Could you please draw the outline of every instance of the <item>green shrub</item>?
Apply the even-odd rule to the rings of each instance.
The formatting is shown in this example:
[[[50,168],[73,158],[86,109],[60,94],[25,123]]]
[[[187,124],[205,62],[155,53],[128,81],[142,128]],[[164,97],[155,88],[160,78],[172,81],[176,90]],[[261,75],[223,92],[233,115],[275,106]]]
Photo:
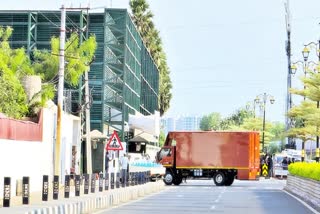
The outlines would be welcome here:
[[[288,168],[290,174],[298,176],[315,180],[320,181],[320,163],[312,163],[298,162],[296,163],[290,164]]]

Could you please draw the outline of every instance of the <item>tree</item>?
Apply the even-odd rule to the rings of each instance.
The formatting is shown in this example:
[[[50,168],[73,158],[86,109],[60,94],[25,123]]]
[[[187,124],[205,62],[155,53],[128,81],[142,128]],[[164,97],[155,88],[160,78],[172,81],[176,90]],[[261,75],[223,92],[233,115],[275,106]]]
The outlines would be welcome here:
[[[294,121],[296,121],[295,126],[288,131],[287,135],[292,137],[296,137],[301,139],[304,141],[310,140],[314,140],[314,137],[320,135],[320,110],[315,103],[320,101],[320,75],[319,71],[316,72],[308,71],[308,76],[300,79],[303,83],[305,89],[296,89],[294,88],[290,89],[290,93],[304,97],[304,101],[298,105],[294,107],[288,112],[288,116]]]
[[[302,139],[304,141],[310,140],[314,140],[314,136],[317,135],[317,130],[315,125],[314,127],[313,117],[316,117],[318,111],[316,108],[316,104],[313,102],[307,101],[303,101],[301,104],[290,109],[289,113],[288,111],[288,116],[294,120],[302,121],[299,125],[299,127],[297,124],[292,128],[288,131],[287,135],[291,137],[294,137]]]
[[[137,28],[141,35],[143,41],[150,53],[156,64],[158,68],[160,73],[159,96],[159,109],[161,117],[169,108],[172,97],[171,88],[172,90],[172,83],[170,77],[170,71],[167,62],[166,55],[162,47],[162,42],[158,30],[156,29],[152,19],[153,15],[146,0],[130,0],[129,4],[131,8],[133,15],[133,20],[137,27]]]
[[[165,132],[164,134],[163,130],[160,131],[159,140],[159,145],[161,148],[164,144],[166,139]]]
[[[19,118],[26,116],[35,116],[37,112],[35,110],[45,105],[46,101],[52,99],[54,96],[54,86],[57,82],[57,78],[59,61],[58,62],[59,39],[55,37],[51,39],[51,52],[44,50],[35,50],[33,53],[34,62],[33,64],[23,48],[17,49],[11,49],[8,40],[13,32],[11,27],[6,28],[0,27],[0,111],[10,117]],[[80,77],[88,68],[89,62],[93,59],[96,47],[95,37],[91,35],[88,40],[84,42],[80,45],[78,35],[73,33],[66,43],[66,58],[68,62],[66,69],[65,76],[66,82],[72,86],[77,86]],[[42,90],[34,95],[32,99],[28,101],[23,87],[21,83],[22,78],[28,75],[34,75],[37,74],[41,76],[44,82],[42,85]],[[37,97],[41,97],[40,101],[38,101]]]
[[[95,52],[97,45],[96,41],[95,36],[91,35],[87,40],[80,44],[79,43],[79,35],[73,32],[70,37],[66,42],[65,56],[67,63],[65,69],[65,82],[73,86],[78,86],[80,77],[84,74],[85,71],[88,71],[90,62],[93,60]],[[37,74],[41,75],[45,82],[56,82],[58,77],[59,61],[59,38],[55,37],[51,37],[51,50],[34,50],[34,69]]]
[[[23,76],[29,74],[33,73],[28,57],[27,57],[23,48],[18,49],[14,50],[11,49],[8,40],[12,33],[12,28],[8,27],[4,28],[0,26],[0,111],[10,117],[16,118],[20,118],[26,115],[28,111],[27,98],[24,90],[20,81]]]
[[[222,119],[220,113],[215,112],[208,115],[203,116],[200,122],[200,129],[204,131],[217,130],[221,129],[220,128],[220,126]]]
[[[237,111],[230,116],[222,120],[221,125],[221,129],[226,130],[230,129],[232,127],[237,126],[241,126],[244,122],[244,120],[248,118],[252,118],[253,117],[253,113],[249,110],[245,108],[241,108],[237,110],[235,110]]]
[[[270,140],[275,141],[279,141],[284,142],[285,140],[286,135],[285,134],[285,125],[282,123],[278,122],[274,122],[270,130],[271,134],[272,132],[273,138]]]
[[[263,122],[262,118],[256,118],[250,117],[252,118],[248,118],[244,119],[243,124],[239,126],[235,125],[230,126],[230,130],[236,131],[234,130],[245,131],[258,131],[260,134],[260,141],[262,141],[263,123]],[[272,132],[274,125],[275,124],[266,121],[265,124],[265,128],[264,146],[267,147],[272,140],[275,139],[274,133]]]
[[[268,153],[273,154],[277,153],[281,151],[281,149],[277,143],[275,142],[271,142],[267,148]]]

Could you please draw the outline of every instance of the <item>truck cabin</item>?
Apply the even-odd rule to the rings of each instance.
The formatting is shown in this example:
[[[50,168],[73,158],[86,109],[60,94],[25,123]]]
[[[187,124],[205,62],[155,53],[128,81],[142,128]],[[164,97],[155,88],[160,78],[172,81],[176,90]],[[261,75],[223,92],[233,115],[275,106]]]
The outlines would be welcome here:
[[[157,156],[157,160],[160,161],[165,157],[171,157],[172,149],[171,147],[164,147],[158,152]]]
[[[174,139],[170,138],[170,135],[168,135],[164,144],[164,145],[158,153],[156,158],[158,163],[160,163],[164,165],[171,164],[173,163],[174,153],[174,146],[176,146],[176,141]]]

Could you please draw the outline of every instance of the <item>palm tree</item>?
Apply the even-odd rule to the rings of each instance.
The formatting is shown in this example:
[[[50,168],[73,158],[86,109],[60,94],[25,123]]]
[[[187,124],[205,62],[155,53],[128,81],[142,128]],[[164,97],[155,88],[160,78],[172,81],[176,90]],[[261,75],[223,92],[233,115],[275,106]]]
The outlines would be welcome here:
[[[169,108],[172,97],[171,91],[172,87],[172,83],[169,75],[170,73],[169,68],[167,62],[166,56],[162,47],[162,43],[159,31],[156,29],[152,20],[154,14],[150,11],[149,4],[144,0],[130,0],[130,6],[133,14],[133,18],[135,25],[136,23],[137,28],[140,33],[145,44],[156,64],[159,70],[160,74],[159,106],[160,113],[161,117]]]

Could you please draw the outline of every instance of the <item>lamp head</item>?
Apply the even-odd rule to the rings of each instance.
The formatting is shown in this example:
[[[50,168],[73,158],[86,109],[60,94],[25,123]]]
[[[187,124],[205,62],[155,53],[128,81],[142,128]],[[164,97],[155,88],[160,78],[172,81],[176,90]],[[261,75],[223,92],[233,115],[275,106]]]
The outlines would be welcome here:
[[[270,103],[273,104],[274,104],[275,100],[273,96],[270,98]]]
[[[290,68],[291,68],[291,74],[295,74],[297,70],[297,68],[296,64],[292,64]]]
[[[307,49],[307,46],[305,46],[302,52],[302,53],[305,63],[308,59],[310,51],[308,47]]]

